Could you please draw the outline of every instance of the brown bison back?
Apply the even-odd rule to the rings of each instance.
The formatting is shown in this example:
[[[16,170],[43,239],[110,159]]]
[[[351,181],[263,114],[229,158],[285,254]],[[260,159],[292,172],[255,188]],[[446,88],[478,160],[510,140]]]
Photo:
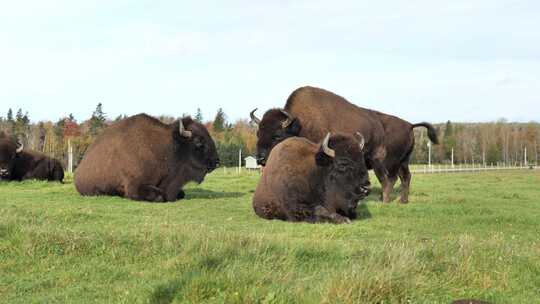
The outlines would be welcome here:
[[[20,178],[34,179],[63,182],[64,176],[64,170],[62,165],[59,160],[50,157],[40,152],[32,150],[23,150],[16,165],[16,171],[19,171]]]
[[[354,134],[360,131],[366,140],[366,153],[368,154],[383,142],[384,134],[384,127],[374,114],[372,110],[361,108],[349,102],[344,98],[338,95],[323,89],[308,86],[297,89],[291,94],[286,103],[285,110],[295,117],[299,119],[302,126],[299,136],[305,137],[314,142],[320,142],[328,132],[337,133]]]
[[[173,145],[172,132],[168,126],[156,119],[144,114],[140,114],[123,120],[106,128],[89,148],[75,173],[75,185],[78,191],[84,195],[115,194],[124,194],[123,186],[126,178],[135,179],[144,179],[145,183],[152,184],[157,184],[163,172],[167,171],[167,160],[172,154]]]

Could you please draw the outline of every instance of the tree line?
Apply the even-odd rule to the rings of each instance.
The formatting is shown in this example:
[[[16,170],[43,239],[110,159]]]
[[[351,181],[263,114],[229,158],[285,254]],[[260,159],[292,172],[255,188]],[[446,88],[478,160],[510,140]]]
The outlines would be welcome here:
[[[28,148],[42,152],[61,161],[66,168],[68,160],[68,146],[72,146],[74,167],[80,162],[86,150],[101,131],[109,125],[126,118],[126,115],[120,115],[114,118],[109,118],[104,111],[103,103],[99,103],[88,119],[79,121],[71,114],[62,117],[55,121],[48,121],[30,122],[29,113],[19,109],[14,116],[12,109],[8,109],[6,116],[0,115],[0,130],[5,131]],[[239,120],[234,123],[229,122],[226,115],[222,109],[218,110],[213,120],[205,121],[201,110],[197,108],[197,112],[192,115],[193,119],[205,125],[214,140],[222,164],[228,166],[238,165],[238,155],[241,148],[243,156],[255,154],[256,130],[247,120]],[[161,114],[157,118],[165,123],[171,123],[178,118]],[[183,116],[189,116],[186,112]]]
[[[535,122],[523,123],[508,122],[504,118],[495,122],[479,123],[453,123],[449,121],[443,124],[434,124],[441,144],[432,146],[432,163],[451,164],[453,154],[454,163],[486,165],[487,166],[499,164],[515,165],[524,163],[526,158],[528,163],[538,163],[540,159],[540,124]],[[415,147],[411,157],[411,163],[422,164],[427,163],[429,150],[426,131],[418,127],[415,131]]]
[[[527,152],[527,159],[531,164],[540,161],[540,124],[534,122],[526,123],[514,123],[502,119],[496,122],[480,123],[454,123],[449,121],[442,124],[435,124],[440,141],[440,145],[433,145],[431,155],[432,163],[450,163],[453,155],[454,163],[460,163],[490,165],[500,163],[511,165],[522,163]],[[79,121],[71,114],[59,118],[56,122],[48,121],[30,122],[29,113],[20,109],[14,114],[12,109],[7,110],[6,116],[0,116],[0,130],[5,130],[27,147],[44,153],[60,160],[66,167],[68,159],[68,145],[72,147],[75,168],[82,158],[86,150],[100,132],[107,126],[128,116],[124,114],[111,119],[105,114],[103,104],[99,103],[87,119]],[[239,150],[242,150],[243,157],[256,154],[256,128],[245,119],[230,122],[221,107],[212,120],[205,120],[200,109],[192,115],[193,119],[204,124],[215,141],[222,166],[234,166],[238,164]],[[428,138],[425,128],[415,128],[415,146],[411,156],[411,164],[424,164],[428,162]],[[166,123],[172,122],[177,118],[163,115],[156,118]]]

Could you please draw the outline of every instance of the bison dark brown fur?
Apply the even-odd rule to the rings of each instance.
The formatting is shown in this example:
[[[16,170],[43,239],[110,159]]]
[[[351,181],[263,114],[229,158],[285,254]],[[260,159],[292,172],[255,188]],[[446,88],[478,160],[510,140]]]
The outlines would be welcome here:
[[[89,148],[75,173],[75,186],[81,195],[117,195],[135,200],[156,202],[173,201],[184,197],[184,193],[181,188],[189,181],[202,182],[206,174],[212,171],[220,164],[215,145],[206,128],[201,124],[188,117],[169,124],[165,124],[156,119],[145,114],[140,114],[123,120],[109,127],[103,131]]]
[[[64,171],[61,163],[57,160],[49,157],[39,152],[25,149],[15,141],[3,132],[0,132],[0,180],[15,181],[19,181],[29,179],[35,179],[62,182],[64,177]]]
[[[256,214],[264,219],[277,219],[291,221],[346,223],[355,218],[358,201],[369,194],[369,178],[362,151],[359,141],[348,135],[338,134],[327,138],[328,147],[334,151],[330,154],[325,151],[324,143],[316,144],[305,138],[296,137],[288,138],[275,146],[260,179],[253,198],[253,207]]]
[[[266,112],[261,121],[252,114],[252,119],[259,124],[257,147],[257,158],[259,163],[263,165],[272,149],[276,144],[289,137],[296,136],[304,137],[315,142],[320,141],[327,132],[342,132],[346,134],[353,134],[358,131],[364,135],[366,140],[365,154],[367,168],[373,169],[383,188],[382,200],[387,203],[390,199],[390,193],[399,175],[402,185],[401,202],[408,202],[409,187],[411,178],[408,164],[410,155],[414,146],[414,137],[413,128],[422,126],[428,128],[428,136],[432,142],[437,143],[437,136],[433,127],[428,123],[411,124],[399,118],[376,111],[359,107],[349,102],[344,98],[331,92],[316,87],[303,87],[294,91],[289,97],[284,109],[272,109]]]

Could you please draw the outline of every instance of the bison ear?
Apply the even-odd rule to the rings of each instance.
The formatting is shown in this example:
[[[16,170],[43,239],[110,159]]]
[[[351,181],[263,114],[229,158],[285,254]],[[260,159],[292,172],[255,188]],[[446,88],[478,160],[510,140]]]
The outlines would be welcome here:
[[[316,153],[315,157],[315,161],[317,165],[323,167],[328,166],[333,162],[333,158],[329,156],[324,152],[322,148]]]
[[[301,130],[301,125],[298,119],[296,118],[294,118],[292,122],[287,127],[287,133],[288,133],[294,136],[298,136]]]

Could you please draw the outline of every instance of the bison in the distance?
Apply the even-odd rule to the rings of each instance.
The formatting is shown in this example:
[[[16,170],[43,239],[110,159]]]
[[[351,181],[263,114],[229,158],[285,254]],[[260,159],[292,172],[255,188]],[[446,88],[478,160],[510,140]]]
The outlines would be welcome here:
[[[183,186],[190,181],[202,182],[206,174],[214,170],[220,164],[215,145],[206,128],[201,124],[194,121],[189,117],[180,119],[170,124],[165,124],[158,120],[145,114],[140,114],[128,118],[112,125],[102,132],[89,148],[75,173],[75,187],[83,195],[114,195],[140,201],[160,202],[175,201],[184,197]]]
[[[435,129],[428,123],[412,124],[399,118],[376,111],[359,107],[349,102],[345,98],[323,89],[312,87],[300,87],[289,96],[284,109],[272,109],[267,111],[261,120],[254,115],[254,110],[250,113],[252,120],[260,126],[257,135],[257,160],[263,166],[273,147],[278,143],[291,136],[305,137],[311,141],[318,142],[324,137],[327,132],[341,132],[347,134],[353,134],[359,130],[365,137],[366,143],[365,152],[367,169],[373,169],[382,186],[382,199],[385,203],[390,201],[390,194],[398,177],[401,181],[401,203],[408,203],[409,188],[411,177],[409,169],[409,158],[414,146],[414,136],[413,129],[417,127],[426,127],[428,131],[428,137],[434,144],[438,142]]]
[[[253,198],[253,207],[255,212],[259,217],[267,219],[277,219],[296,222],[300,221],[313,222],[348,223],[357,217],[356,209],[359,201],[369,194],[369,178],[362,151],[364,143],[363,138],[360,134],[358,140],[349,135],[328,133],[321,144],[316,144],[305,138],[295,137],[286,139],[274,147],[261,177]]]
[[[57,181],[62,182],[64,177],[64,170],[61,164],[58,160],[49,157],[39,152],[25,149],[23,149],[23,145],[18,143],[11,138],[4,132],[0,132],[0,180],[13,181],[19,181],[29,179],[33,179],[53,181]]]

